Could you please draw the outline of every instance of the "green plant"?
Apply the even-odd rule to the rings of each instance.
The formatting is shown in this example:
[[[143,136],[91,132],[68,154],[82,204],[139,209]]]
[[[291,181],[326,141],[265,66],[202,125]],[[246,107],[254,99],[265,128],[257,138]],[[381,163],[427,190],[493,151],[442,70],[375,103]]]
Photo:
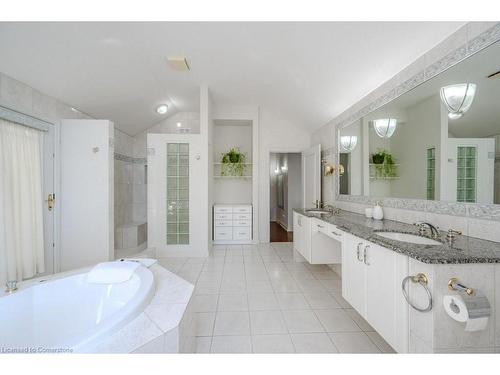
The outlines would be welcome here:
[[[221,176],[242,176],[245,168],[245,163],[246,155],[240,152],[239,148],[231,148],[227,153],[223,153],[221,159],[222,164],[221,171]]]

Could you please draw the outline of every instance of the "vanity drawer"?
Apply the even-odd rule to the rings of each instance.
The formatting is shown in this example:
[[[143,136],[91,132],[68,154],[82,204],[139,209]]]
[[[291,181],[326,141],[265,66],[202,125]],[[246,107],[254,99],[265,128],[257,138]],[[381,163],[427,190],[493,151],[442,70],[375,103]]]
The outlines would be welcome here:
[[[216,213],[214,219],[216,220],[214,221],[225,220],[232,220],[233,218],[233,216],[230,212],[229,214],[225,213]]]
[[[215,222],[215,226],[218,227],[232,227],[233,225],[233,221],[231,220],[216,220]]]
[[[236,240],[250,240],[252,235],[251,227],[233,227],[233,239]]]
[[[250,220],[233,220],[233,222],[232,222],[234,227],[248,227],[252,225],[252,221]]]
[[[247,213],[251,214],[252,210],[252,206],[233,206],[233,213]]]
[[[216,214],[219,213],[232,213],[233,211],[233,207],[231,206],[214,206],[214,211]]]
[[[252,218],[252,214],[250,213],[233,213],[233,220],[251,220]]]
[[[232,240],[233,238],[233,228],[229,227],[230,228],[222,227],[215,227],[214,236],[214,240]]]

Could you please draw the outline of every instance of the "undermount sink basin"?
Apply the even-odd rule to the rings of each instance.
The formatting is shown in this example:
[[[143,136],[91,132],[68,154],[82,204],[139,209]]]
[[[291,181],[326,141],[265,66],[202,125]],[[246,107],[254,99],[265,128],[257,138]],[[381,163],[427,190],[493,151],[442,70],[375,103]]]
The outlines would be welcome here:
[[[436,240],[412,234],[396,232],[385,232],[375,232],[376,235],[389,239],[404,242],[416,244],[431,245],[441,245],[442,243]]]

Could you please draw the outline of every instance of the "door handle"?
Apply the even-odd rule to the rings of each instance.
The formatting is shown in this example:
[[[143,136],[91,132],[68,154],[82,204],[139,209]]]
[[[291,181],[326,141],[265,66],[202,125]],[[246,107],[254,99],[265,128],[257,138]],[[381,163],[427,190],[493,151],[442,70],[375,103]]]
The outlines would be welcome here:
[[[364,249],[363,260],[364,264],[369,266],[371,264],[368,261],[367,255],[367,251],[370,247],[370,245],[366,245]]]
[[[55,199],[55,194],[48,194],[48,198],[44,201],[47,202],[47,206],[49,211],[52,211]]]
[[[361,262],[362,261],[364,260],[360,258],[360,246],[362,245],[361,241],[359,244],[358,242],[357,249],[357,260]]]

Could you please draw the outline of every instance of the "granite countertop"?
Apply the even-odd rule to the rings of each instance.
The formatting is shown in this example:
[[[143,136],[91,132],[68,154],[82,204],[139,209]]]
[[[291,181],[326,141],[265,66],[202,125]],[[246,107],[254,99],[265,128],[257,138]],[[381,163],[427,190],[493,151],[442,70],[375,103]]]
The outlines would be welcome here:
[[[387,219],[381,220],[368,219],[363,215],[342,210],[337,214],[311,214],[302,209],[293,209],[298,213],[309,217],[313,217],[336,226],[341,230],[389,249],[408,256],[424,263],[433,264],[490,263],[500,263],[500,243],[461,235],[456,236],[451,246],[446,240],[446,232],[440,232],[440,236],[437,240],[443,243],[439,245],[426,245],[403,242],[389,239],[376,235],[376,231],[400,232],[418,235],[416,227],[412,225]]]

